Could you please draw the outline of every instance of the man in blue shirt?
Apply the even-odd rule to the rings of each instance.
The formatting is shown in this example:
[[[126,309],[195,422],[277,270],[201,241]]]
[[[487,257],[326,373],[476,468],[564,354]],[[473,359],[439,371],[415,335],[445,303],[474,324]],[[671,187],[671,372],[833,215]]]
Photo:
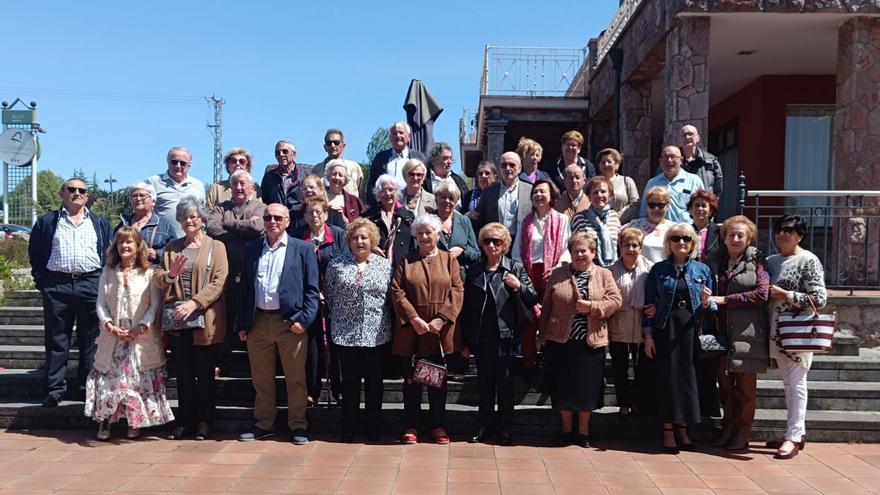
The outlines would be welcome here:
[[[699,176],[685,171],[682,167],[683,157],[680,149],[676,146],[665,146],[662,151],[659,162],[661,173],[650,179],[643,190],[640,212],[640,217],[647,217],[646,192],[657,186],[666,188],[670,192],[671,201],[666,213],[666,218],[674,222],[681,222],[690,223],[691,219],[687,210],[687,204],[691,195],[696,191],[705,188],[702,180]]]

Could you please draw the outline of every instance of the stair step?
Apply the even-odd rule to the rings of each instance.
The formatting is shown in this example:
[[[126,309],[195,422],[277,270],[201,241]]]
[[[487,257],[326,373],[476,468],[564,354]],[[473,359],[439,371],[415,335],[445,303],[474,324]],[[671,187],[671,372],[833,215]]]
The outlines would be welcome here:
[[[11,306],[42,307],[42,296],[40,292],[36,290],[23,290],[21,291],[8,291],[4,293],[5,303]]]

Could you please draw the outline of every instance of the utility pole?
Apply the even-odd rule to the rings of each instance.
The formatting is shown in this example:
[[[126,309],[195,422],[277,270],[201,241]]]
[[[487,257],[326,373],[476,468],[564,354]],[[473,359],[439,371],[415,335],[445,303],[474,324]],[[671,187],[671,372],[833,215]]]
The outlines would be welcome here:
[[[214,139],[213,168],[213,178],[214,182],[219,181],[225,174],[225,170],[222,161],[222,107],[226,101],[213,95],[205,98],[208,103],[213,105],[213,112],[214,118],[213,123],[207,123],[207,126]]]
[[[108,174],[110,178],[104,179],[104,182],[109,184],[110,192],[109,196],[110,198],[110,205],[112,211],[114,208],[114,197],[113,184],[117,182],[118,182],[118,180],[113,178],[112,174]]]

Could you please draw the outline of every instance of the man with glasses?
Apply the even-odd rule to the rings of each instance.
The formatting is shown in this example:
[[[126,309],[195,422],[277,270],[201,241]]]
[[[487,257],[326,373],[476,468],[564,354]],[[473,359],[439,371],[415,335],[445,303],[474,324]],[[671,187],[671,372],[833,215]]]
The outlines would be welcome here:
[[[677,223],[690,223],[691,219],[688,213],[687,204],[692,194],[698,190],[705,189],[702,179],[696,175],[685,171],[682,167],[683,160],[681,150],[676,146],[670,145],[663,148],[659,161],[661,172],[647,182],[643,192],[640,213],[640,217],[647,216],[646,192],[655,187],[662,187],[668,190],[670,197],[670,201],[666,210],[666,218]]]
[[[499,222],[509,229],[512,246],[522,221],[532,211],[531,197],[532,185],[520,179],[519,175],[521,171],[521,160],[518,154],[514,152],[506,152],[500,158],[499,165],[500,181],[490,186],[482,193],[477,207],[478,219],[475,228],[477,232],[487,223]]]
[[[278,203],[286,206],[291,210],[299,210],[303,197],[301,187],[301,181],[305,174],[302,166],[298,165],[295,160],[297,152],[293,143],[285,140],[280,140],[276,143],[274,154],[278,166],[267,168],[260,185],[262,192],[262,199],[265,204]]]
[[[370,192],[375,185],[377,178],[384,174],[392,175],[401,185],[406,181],[403,172],[403,165],[411,159],[417,159],[427,164],[426,158],[419,150],[413,150],[408,147],[411,136],[411,129],[407,123],[401,121],[393,123],[389,130],[389,141],[392,147],[377,153],[371,164],[370,173],[365,191]],[[368,207],[377,206],[377,201],[373,195],[365,193],[365,199]]]
[[[176,217],[177,206],[182,198],[190,196],[195,198],[199,202],[205,205],[206,197],[205,186],[203,182],[189,175],[189,171],[192,165],[192,158],[191,153],[186,147],[172,147],[168,152],[166,157],[167,165],[167,172],[151,176],[145,181],[155,189],[156,197],[154,211],[161,218],[166,220],[174,229],[176,237],[183,237],[185,233]]]
[[[83,179],[67,179],[61,189],[62,206],[59,210],[45,213],[37,219],[30,236],[28,249],[32,275],[37,289],[42,293],[45,327],[45,344],[46,358],[45,377],[47,393],[42,407],[56,407],[67,392],[66,372],[74,324],[76,325],[79,353],[78,378],[80,399],[84,398],[85,382],[92,365],[98,328],[96,310],[98,282],[112,236],[109,222],[104,218],[93,214],[87,209],[88,191]]]
[[[312,243],[291,237],[285,232],[289,222],[289,210],[284,204],[274,203],[267,206],[263,215],[265,234],[262,239],[248,243],[245,250],[242,272],[238,323],[239,337],[247,346],[255,395],[254,415],[257,422],[251,430],[240,435],[241,441],[250,441],[268,437],[274,434],[276,413],[276,356],[280,356],[286,383],[290,440],[300,446],[308,442],[306,414],[307,400],[305,365],[308,345],[306,331],[317,317],[319,302],[319,275],[318,262]]]
[[[360,196],[360,189],[363,183],[363,173],[359,163],[346,159],[342,156],[346,146],[343,133],[340,129],[331,128],[325,132],[324,143],[324,148],[327,153],[327,157],[322,161],[312,167],[311,173],[318,175],[323,178],[325,177],[326,167],[331,160],[341,161],[345,164],[348,181],[344,187],[345,191],[355,196]]]

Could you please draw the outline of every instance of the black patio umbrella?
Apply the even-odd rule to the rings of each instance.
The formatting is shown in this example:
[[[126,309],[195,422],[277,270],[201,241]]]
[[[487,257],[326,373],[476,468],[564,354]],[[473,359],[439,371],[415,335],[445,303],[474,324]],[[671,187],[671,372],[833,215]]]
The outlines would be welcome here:
[[[403,107],[407,116],[407,122],[412,128],[410,147],[422,152],[427,156],[434,143],[433,136],[433,125],[444,109],[441,105],[431,94],[423,83],[417,79],[412,79]]]

